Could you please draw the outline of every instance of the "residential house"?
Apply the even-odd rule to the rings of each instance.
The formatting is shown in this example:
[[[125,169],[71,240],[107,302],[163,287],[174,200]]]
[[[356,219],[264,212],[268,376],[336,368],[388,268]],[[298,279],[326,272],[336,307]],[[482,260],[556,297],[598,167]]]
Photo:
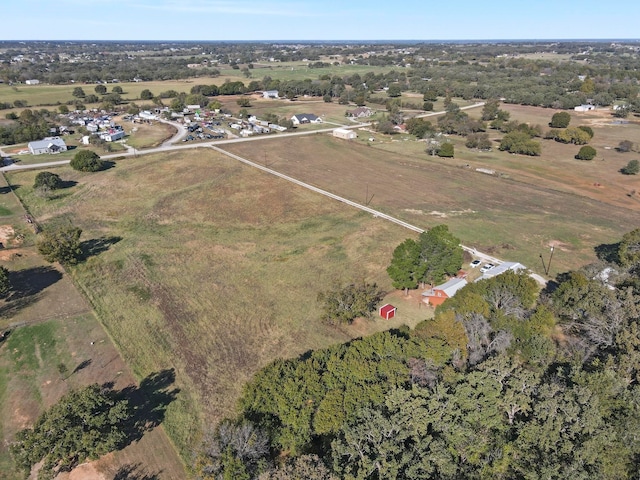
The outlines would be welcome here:
[[[574,107],[574,111],[579,112],[594,111],[596,106],[588,104],[584,104],[579,106]]]
[[[42,140],[38,141],[29,142],[28,146],[30,153],[34,155],[47,154],[53,154],[62,152],[67,150],[67,147],[65,143],[61,138],[57,137],[46,137]]]
[[[422,293],[423,298],[423,302],[435,306],[441,305],[447,299],[452,297],[462,288],[468,284],[465,278],[456,277],[451,279],[443,284],[434,287]]]
[[[361,118],[370,117],[374,112],[370,109],[367,107],[362,106],[364,107],[359,107],[353,110],[351,110],[347,111],[347,116],[354,118]]]
[[[125,133],[124,130],[120,129],[111,129],[99,135],[101,136],[99,137],[108,142],[111,142],[119,140],[125,137]]]
[[[40,83],[40,81],[36,79],[29,79],[25,81],[26,86],[27,85],[36,85]]]
[[[309,123],[322,123],[322,119],[313,114],[298,114],[291,117],[291,120],[294,125],[297,125]]]
[[[263,98],[268,99],[278,99],[279,97],[279,91],[277,90],[266,90],[268,91],[263,91]]]

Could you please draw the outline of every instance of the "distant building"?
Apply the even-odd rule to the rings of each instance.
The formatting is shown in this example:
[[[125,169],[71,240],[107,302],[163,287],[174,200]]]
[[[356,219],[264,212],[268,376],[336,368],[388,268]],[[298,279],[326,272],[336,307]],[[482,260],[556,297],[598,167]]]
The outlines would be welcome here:
[[[67,150],[67,147],[65,143],[61,138],[57,137],[45,137],[44,139],[39,141],[29,142],[28,146],[30,153],[34,155],[47,154],[53,154],[62,152]]]
[[[332,133],[334,137],[349,140],[357,138],[357,134],[353,130],[342,128],[335,128]]]
[[[123,138],[124,138],[125,134],[124,130],[116,130],[112,129],[107,132],[101,134],[100,137],[104,140],[108,142],[111,142],[119,140]]]
[[[595,106],[593,105],[588,104],[584,104],[579,106],[574,107],[574,111],[579,112],[583,112],[595,110]]]
[[[36,79],[28,79],[30,80],[26,80],[25,83],[27,85],[36,85],[40,83],[40,81]]]
[[[279,91],[277,90],[268,90],[263,92],[263,98],[274,99],[278,99],[279,97]]]

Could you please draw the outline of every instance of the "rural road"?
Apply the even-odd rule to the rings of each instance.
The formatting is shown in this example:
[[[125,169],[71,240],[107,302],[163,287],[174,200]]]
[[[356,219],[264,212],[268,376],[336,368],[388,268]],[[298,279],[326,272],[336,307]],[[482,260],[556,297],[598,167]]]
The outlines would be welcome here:
[[[158,147],[139,151],[106,155],[100,157],[106,160],[119,157],[128,157],[163,152],[207,147],[243,163],[330,198],[359,209],[418,233],[423,233],[423,229],[377,210],[350,200],[283,174],[274,170],[224,150],[219,147],[229,144],[252,141],[262,141],[274,138],[292,137],[326,133],[331,132],[335,128],[329,128],[293,133],[222,140],[197,144],[174,145],[170,144],[186,134],[186,128],[182,127],[183,131],[179,129],[178,133]],[[28,165],[18,165],[14,164],[0,168],[2,172],[53,167],[68,164],[68,160]],[[485,254],[465,245],[461,245],[463,249],[480,259],[497,265],[503,263],[501,259]],[[546,280],[538,274],[532,273],[529,275],[542,285],[546,285]],[[370,123],[358,123],[360,124],[341,127],[352,129],[370,126]],[[460,109],[469,109],[483,106],[485,102],[479,102]],[[439,115],[445,113],[441,111],[418,116],[425,117]],[[175,126],[173,122],[163,121]]]

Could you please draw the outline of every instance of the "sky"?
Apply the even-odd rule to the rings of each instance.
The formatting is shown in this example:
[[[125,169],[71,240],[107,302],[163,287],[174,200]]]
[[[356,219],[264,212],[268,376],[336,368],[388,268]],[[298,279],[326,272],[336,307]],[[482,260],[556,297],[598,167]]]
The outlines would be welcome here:
[[[495,39],[640,39],[640,1],[636,0],[507,0],[351,0],[263,0],[114,0],[0,0],[0,13],[3,18],[0,28],[0,40],[182,40],[205,41],[262,40],[472,40]]]

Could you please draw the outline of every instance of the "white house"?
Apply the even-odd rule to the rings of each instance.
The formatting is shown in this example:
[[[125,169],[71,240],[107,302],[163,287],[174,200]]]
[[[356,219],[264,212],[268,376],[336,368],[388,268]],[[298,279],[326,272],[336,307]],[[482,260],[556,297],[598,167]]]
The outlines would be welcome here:
[[[294,125],[298,125],[308,123],[322,123],[322,119],[313,114],[298,114],[291,117],[291,120]]]
[[[61,138],[57,137],[46,137],[42,140],[38,141],[29,142],[28,146],[30,153],[34,155],[47,154],[53,154],[62,152],[67,150],[67,147],[65,143]]]
[[[357,134],[353,130],[342,128],[335,128],[332,133],[334,137],[349,140],[357,138]]]
[[[574,111],[579,112],[594,111],[596,106],[588,104],[584,104],[579,106],[574,107]]]
[[[30,80],[26,80],[25,83],[27,85],[36,85],[40,83],[40,81],[36,79],[28,79]]]
[[[263,91],[263,98],[268,99],[278,99],[279,97],[279,91],[277,90],[266,90],[268,91]]]

